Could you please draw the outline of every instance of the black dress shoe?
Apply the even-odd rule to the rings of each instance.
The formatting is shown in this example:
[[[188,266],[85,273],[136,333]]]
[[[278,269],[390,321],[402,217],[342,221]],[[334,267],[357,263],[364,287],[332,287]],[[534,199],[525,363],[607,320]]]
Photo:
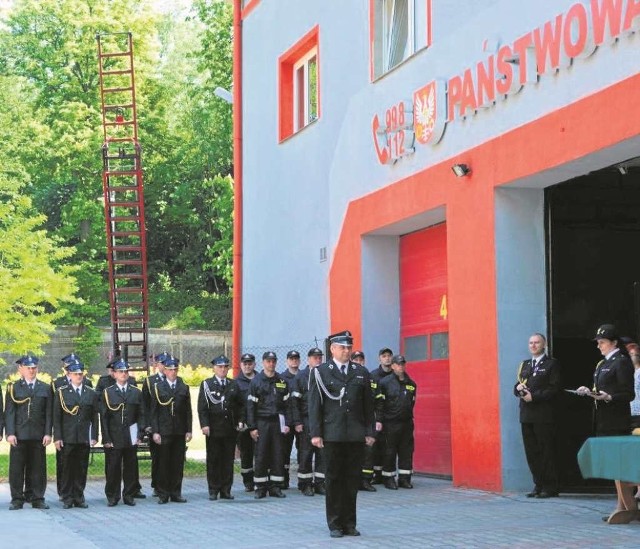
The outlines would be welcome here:
[[[74,506],[78,508],[80,508],[84,509],[88,508],[88,504],[86,502],[82,501],[83,502],[75,502]]]
[[[359,531],[354,527],[349,527],[351,528],[344,528],[342,533],[346,536],[359,536],[361,535]]]
[[[280,498],[284,498],[287,496],[286,495],[282,493],[281,488],[277,487],[273,487],[269,489],[269,496],[271,497]]]
[[[50,508],[48,504],[47,504],[43,501],[37,501],[32,503],[32,508],[37,509],[48,509]]]
[[[108,504],[107,502],[108,507],[113,507],[117,505],[118,503],[118,501],[116,500],[108,500]]]
[[[363,480],[361,483],[360,488],[358,488],[362,491],[375,492],[378,490],[373,486],[372,486],[371,482],[367,480]]]
[[[146,499],[147,496],[140,491],[135,492],[132,497],[136,499]]]
[[[209,500],[214,501],[216,501],[218,498],[218,492],[214,492],[209,495]]]
[[[247,492],[253,492],[255,489],[253,485],[251,484],[245,484],[244,491]]]
[[[536,495],[536,498],[541,499],[545,499],[554,497],[558,497],[560,495],[556,492],[552,492],[542,491]]]
[[[186,503],[187,501],[186,499],[181,496],[171,496],[170,499],[172,502],[181,503]]]
[[[536,488],[535,487],[532,491],[526,494],[526,497],[529,498],[537,497],[540,492],[541,491]]]
[[[314,485],[314,490],[316,494],[322,495],[326,495],[326,490],[324,482],[320,483],[318,483]]]
[[[312,485],[308,485],[303,488],[302,493],[305,496],[314,496],[315,493]]]
[[[391,490],[397,490],[398,488],[396,481],[394,477],[390,477],[384,480],[384,487]]]
[[[343,534],[342,530],[337,529],[334,529],[330,530],[330,537],[333,538],[339,538],[343,537],[344,534]]]
[[[128,498],[123,498],[123,503],[128,506],[135,506],[136,504],[135,500],[131,497],[132,498],[126,497]]]
[[[170,498],[166,497],[159,496],[158,503],[159,504],[167,504],[169,500],[169,499]]]
[[[14,502],[10,504],[9,510],[19,510],[23,509],[23,503],[21,502]]]
[[[262,499],[266,497],[266,488],[257,488],[255,491],[254,499]]]
[[[73,503],[69,502],[64,502],[63,505],[63,509],[71,509],[73,507]]]
[[[411,481],[410,481],[406,479],[399,479],[398,482],[398,487],[400,488],[409,489],[413,489],[413,485],[412,485]]]
[[[224,491],[220,493],[220,499],[233,500],[234,498],[234,496],[229,492]]]

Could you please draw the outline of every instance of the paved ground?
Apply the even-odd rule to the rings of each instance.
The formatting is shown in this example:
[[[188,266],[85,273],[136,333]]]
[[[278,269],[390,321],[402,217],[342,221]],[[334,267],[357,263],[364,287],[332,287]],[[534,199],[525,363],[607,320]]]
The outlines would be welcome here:
[[[102,482],[92,482],[86,492],[89,509],[63,510],[55,495],[55,485],[49,484],[48,492],[51,509],[46,511],[34,510],[27,506],[21,511],[8,511],[9,493],[7,483],[0,484],[0,529],[3,547],[17,548],[38,546],[53,549],[136,547],[164,548],[179,545],[182,549],[208,546],[229,548],[326,547],[400,547],[565,548],[640,547],[640,522],[614,526],[603,523],[600,518],[614,506],[614,496],[575,495],[546,500],[530,500],[519,494],[494,494],[473,490],[453,488],[450,482],[423,478],[414,478],[415,490],[390,491],[378,486],[378,493],[359,493],[358,505],[360,538],[330,539],[324,519],[324,497],[304,497],[295,489],[288,490],[286,499],[253,500],[253,495],[241,491],[241,482],[236,478],[233,501],[208,502],[204,479],[187,479],[183,492],[189,503],[158,506],[155,498],[142,499],[134,509],[121,504],[114,508],[107,508]],[[150,496],[148,481],[143,481],[143,489]]]

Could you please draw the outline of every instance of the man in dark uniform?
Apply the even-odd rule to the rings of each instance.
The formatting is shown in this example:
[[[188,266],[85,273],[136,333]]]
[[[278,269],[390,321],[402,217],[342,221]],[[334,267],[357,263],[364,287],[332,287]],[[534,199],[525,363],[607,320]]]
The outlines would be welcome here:
[[[548,498],[558,496],[559,489],[555,453],[555,422],[554,411],[555,401],[560,388],[560,374],[558,362],[546,355],[546,339],[542,334],[534,333],[529,338],[528,345],[531,358],[520,363],[514,393],[519,399],[519,416],[526,458],[534,481],[534,488],[526,497]]]
[[[142,394],[145,413],[145,417],[149,425],[145,428],[145,432],[149,437],[149,450],[151,458],[151,486],[153,490],[153,496],[157,497],[156,484],[158,473],[158,445],[153,441],[152,430],[150,423],[151,415],[151,403],[155,385],[165,379],[164,368],[163,361],[167,359],[170,353],[165,352],[161,352],[153,357],[154,363],[155,373],[147,377],[142,387]]]
[[[83,494],[86,485],[90,446],[97,444],[99,415],[99,400],[95,391],[84,382],[84,365],[78,361],[68,364],[67,371],[70,382],[57,390],[54,397],[53,412],[54,443],[62,459],[62,477],[60,481],[60,496],[65,510],[73,507],[88,508]]]
[[[277,356],[274,352],[268,351],[263,354],[263,371],[256,375],[250,383],[247,401],[247,427],[255,444],[255,475],[254,480],[256,488],[255,499],[263,499],[268,492],[270,496],[280,498],[286,497],[281,490],[284,479],[284,465],[283,434],[288,434],[290,427],[289,400],[289,393],[287,383],[276,371]]]
[[[228,358],[223,354],[211,360],[215,375],[208,379],[203,381],[200,388],[198,400],[198,412],[200,425],[203,433],[206,437],[206,450],[207,480],[210,500],[223,499],[234,499],[231,490],[233,479],[233,469],[236,441],[238,430],[244,427],[244,414],[246,407],[235,380],[227,378],[230,363]]]
[[[56,379],[52,381],[52,390],[55,395],[58,390],[63,387],[67,387],[71,382],[71,377],[69,373],[69,366],[72,364],[81,363],[79,356],[73,352],[61,358],[62,366],[64,373]],[[56,446],[56,478],[57,492],[60,499],[62,500],[62,493],[61,493],[63,473],[62,453]],[[83,376],[82,380],[83,386],[93,387],[91,380]]]
[[[365,355],[362,350],[357,350],[352,353],[351,357],[351,361],[356,363],[362,366],[366,367],[365,360]]]
[[[158,474],[156,490],[158,494],[158,504],[165,504],[169,501],[180,503],[185,503],[186,499],[182,497],[182,483],[184,471],[186,444],[192,439],[192,408],[189,388],[178,376],[179,359],[169,355],[163,362],[165,379],[154,386],[151,403],[151,424],[154,442],[158,445]]]
[[[299,458],[300,436],[295,430],[291,429],[288,433],[284,435],[284,465],[285,471],[284,476],[283,489],[288,489],[290,482],[290,464],[292,448],[295,440],[296,456],[299,465]],[[291,394],[293,381],[299,371],[300,363],[300,355],[298,351],[294,350],[287,351],[286,359],[287,367],[281,375],[285,380],[288,386],[289,394]]]
[[[328,336],[332,360],[314,369],[309,398],[309,420],[312,445],[323,448],[326,466],[326,517],[331,537],[354,536],[361,535],[356,528],[356,506],[363,454],[365,444],[369,446],[374,444],[374,406],[370,375],[367,369],[349,361],[353,340],[349,330]]]
[[[406,373],[406,361],[403,355],[394,355],[391,365],[393,374],[385,377],[380,381],[376,398],[376,420],[380,425],[380,435],[385,438],[385,451],[382,475],[384,479],[384,486],[389,489],[397,490],[398,486],[402,488],[413,488],[411,481],[414,446],[414,428],[413,411],[416,398],[417,387],[415,383]],[[397,464],[398,480],[396,484],[396,466]]]
[[[365,447],[362,471],[360,490],[375,492],[376,488],[372,484],[382,484],[382,475],[383,463],[385,452],[385,437],[380,435],[377,427],[375,434],[376,442],[374,445]],[[374,398],[378,393],[378,386],[381,380],[392,373],[391,366],[391,360],[393,356],[392,350],[388,348],[382,348],[379,352],[379,366],[371,374],[371,388]]]
[[[51,443],[53,399],[52,386],[37,379],[38,358],[26,354],[17,361],[21,378],[18,382],[8,384],[6,394],[5,425],[7,442],[11,445],[10,452],[9,477],[11,496],[10,510],[22,509],[25,501],[25,475],[30,476],[28,486],[32,493],[31,502],[33,508],[48,509],[44,497],[47,480],[45,447]]]
[[[243,428],[239,430],[237,438],[237,445],[240,453],[241,471],[244,486],[246,492],[254,492],[254,472],[253,465],[255,444],[245,424]],[[250,353],[244,353],[241,358],[241,371],[236,380],[243,404],[244,408],[244,416],[246,416],[246,408],[247,398],[249,394],[249,385],[251,381],[255,376],[255,356]]]
[[[141,391],[129,383],[129,364],[121,358],[111,364],[115,374],[115,383],[103,391],[100,415],[103,444],[108,465],[107,469],[105,491],[109,507],[116,506],[121,496],[124,503],[130,506],[135,506],[134,495],[138,488],[136,484],[138,464],[136,451],[145,426],[144,410]]]
[[[308,366],[297,374],[291,386],[291,398],[292,424],[294,429],[300,436],[298,477],[298,488],[306,496],[313,496],[315,492],[322,495],[326,494],[325,485],[325,474],[323,454],[323,450],[312,445],[309,427],[308,402],[312,371],[322,363],[323,353],[318,347],[308,350]],[[314,455],[315,457],[315,472],[314,469]]]

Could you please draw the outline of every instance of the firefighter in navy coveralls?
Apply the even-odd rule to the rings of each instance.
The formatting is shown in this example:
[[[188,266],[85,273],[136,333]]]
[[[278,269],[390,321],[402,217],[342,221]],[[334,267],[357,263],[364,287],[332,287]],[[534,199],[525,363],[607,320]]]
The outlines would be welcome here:
[[[284,437],[284,466],[285,470],[283,488],[288,490],[290,482],[290,464],[292,448],[295,440],[296,456],[299,466],[299,460],[300,434],[292,428]],[[287,383],[289,392],[291,395],[293,382],[299,371],[300,361],[300,355],[298,351],[292,350],[287,352],[286,359],[287,367],[281,375]]]
[[[391,366],[393,373],[380,381],[376,398],[376,418],[378,430],[385,439],[385,452],[383,460],[383,472],[384,486],[389,489],[397,490],[398,487],[405,488],[413,488],[411,481],[414,446],[414,424],[413,411],[416,398],[417,385],[406,373],[406,361],[403,355],[395,355],[392,359]],[[396,484],[396,463],[397,464],[398,480]]]
[[[200,388],[198,400],[198,412],[200,425],[203,433],[206,437],[206,452],[207,480],[210,500],[223,499],[234,499],[231,490],[233,479],[233,467],[237,434],[238,430],[244,427],[244,411],[246,407],[235,380],[227,378],[230,363],[226,356],[220,355],[212,360],[214,376],[203,381]]]
[[[264,498],[268,492],[270,496],[280,498],[286,497],[281,490],[284,479],[284,466],[283,435],[289,432],[290,419],[288,398],[289,393],[286,381],[275,371],[277,360],[276,354],[271,351],[263,353],[263,371],[256,375],[250,384],[247,402],[247,426],[251,436],[255,443],[255,465],[254,469],[255,495],[256,499]]]
[[[166,379],[158,383],[154,387],[151,403],[151,424],[154,442],[158,445],[158,473],[156,490],[158,494],[158,504],[165,504],[169,501],[180,503],[185,503],[186,499],[182,497],[182,485],[185,460],[186,444],[192,439],[192,410],[189,387],[177,375],[179,360],[170,355],[163,362]]]
[[[72,353],[61,358],[62,366],[64,370],[64,374],[52,381],[52,390],[55,396],[56,392],[61,388],[69,385],[71,381],[71,377],[69,373],[69,366],[72,364],[81,362],[79,356],[72,352]],[[56,449],[56,476],[57,492],[62,501],[61,486],[63,474],[62,452]],[[82,382],[84,386],[93,387],[92,381],[83,376]]]
[[[377,491],[373,484],[382,484],[382,475],[383,463],[385,452],[385,437],[377,431],[375,432],[376,442],[373,446],[365,447],[362,469],[362,481],[360,486],[360,490],[372,492]],[[379,352],[379,367],[371,372],[371,389],[375,398],[378,393],[378,387],[381,380],[392,373],[391,366],[391,361],[393,354],[392,350],[388,348],[382,348]]]
[[[253,465],[255,444],[245,424],[243,428],[239,430],[237,438],[237,445],[240,453],[241,471],[245,492],[254,492],[254,472]],[[244,416],[246,416],[246,408],[247,398],[249,394],[249,385],[251,381],[255,376],[255,356],[250,353],[244,353],[241,358],[241,371],[236,380],[243,404],[244,408]]]
[[[129,382],[129,364],[121,358],[112,363],[116,382],[104,390],[101,398],[100,417],[103,444],[108,463],[106,476],[105,491],[109,507],[116,506],[121,497],[126,505],[135,506],[134,496],[137,490],[137,448],[146,423],[141,391]]]
[[[316,493],[325,495],[325,480],[323,450],[312,445],[309,427],[308,402],[310,384],[313,380],[311,376],[312,371],[322,363],[323,353],[318,347],[308,350],[308,366],[296,375],[291,385],[292,390],[290,398],[291,402],[292,424],[295,431],[300,435],[298,481],[298,487],[305,496],[312,496]],[[314,455],[315,457],[315,472],[314,469]]]
[[[19,381],[7,385],[5,401],[5,426],[7,442],[11,445],[10,451],[9,478],[11,497],[10,510],[22,509],[25,501],[26,475],[30,476],[28,485],[31,492],[31,503],[33,508],[42,509],[49,509],[44,499],[47,481],[45,447],[51,443],[53,401],[53,393],[50,385],[37,379],[38,359],[30,355],[25,355],[16,362],[19,366],[19,371],[22,377]]]
[[[156,488],[158,472],[158,445],[153,441],[152,430],[150,423],[151,413],[151,403],[155,385],[165,379],[164,368],[163,361],[169,357],[169,353],[165,352],[161,352],[153,357],[155,365],[155,373],[147,377],[142,386],[142,394],[145,413],[145,417],[149,425],[145,428],[145,432],[148,436],[149,440],[149,450],[151,458],[151,486],[153,490],[152,496],[157,496]]]
[[[53,411],[53,430],[56,449],[60,454],[62,465],[60,484],[60,496],[65,510],[73,507],[88,508],[83,495],[86,485],[89,456],[89,448],[97,443],[99,399],[95,391],[84,382],[84,365],[77,360],[68,365],[67,371],[70,379],[69,384],[59,388],[54,396]]]
[[[325,480],[326,492],[326,517],[331,537],[354,536],[361,535],[356,528],[356,504],[359,485],[364,447],[375,443],[374,432],[374,406],[370,383],[370,374],[367,369],[349,361],[353,340],[350,332],[346,331],[329,336],[332,360],[313,370],[313,377],[309,397],[309,420],[312,445],[323,449],[326,466]]]
[[[528,347],[532,358],[520,363],[514,391],[515,396],[519,397],[519,416],[526,458],[534,483],[534,488],[525,496],[530,497],[545,498],[557,496],[559,491],[555,454],[555,425],[554,410],[555,400],[560,389],[560,372],[557,362],[546,355],[546,340],[542,334],[536,333],[529,336]]]

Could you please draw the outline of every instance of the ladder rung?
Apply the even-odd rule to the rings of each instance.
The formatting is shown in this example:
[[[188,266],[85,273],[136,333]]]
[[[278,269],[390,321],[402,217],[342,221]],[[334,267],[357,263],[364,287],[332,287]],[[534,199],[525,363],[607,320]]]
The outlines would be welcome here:
[[[134,137],[117,137],[119,138],[113,137],[108,137],[106,142],[115,142],[113,143],[122,142],[134,142],[136,141]]]
[[[138,186],[118,186],[116,187],[108,187],[108,191],[111,192],[136,192],[139,190]]]
[[[131,51],[127,51],[128,52],[103,53],[100,54],[100,58],[105,58],[122,56],[126,56],[131,55]]]
[[[119,88],[107,88],[103,89],[103,93],[114,93],[131,91],[134,89],[131,87],[125,87]]]
[[[132,104],[114,105],[104,105],[103,108],[105,112],[108,111],[113,111],[119,109],[130,109],[134,107],[135,106],[131,103]]]
[[[138,175],[143,170],[128,170],[124,171],[108,171],[104,173],[108,177],[114,177],[125,176],[130,177]],[[137,186],[133,186],[134,189]]]
[[[111,234],[112,237],[122,237],[135,236],[139,236],[141,235],[141,231],[113,231]]]
[[[110,247],[114,251],[133,252],[137,252],[141,251],[142,247],[142,246],[138,244],[136,245],[114,245]]]
[[[133,221],[137,222],[141,221],[139,216],[112,216],[109,221],[116,222],[122,222]]]
[[[120,202],[116,201],[112,202],[109,202],[108,205],[110,207],[139,207],[140,203],[139,202],[127,201]]]
[[[125,320],[144,320],[144,315],[141,314],[137,315],[131,314],[121,314],[123,315],[118,315],[118,321]]]
[[[133,72],[130,68],[125,70],[117,70],[103,71],[102,74],[107,76],[116,75],[130,74]]]
[[[141,293],[146,290],[143,288],[135,288],[124,287],[120,288],[114,288],[113,291],[117,293]]]
[[[134,260],[132,259],[114,259],[112,264],[121,265],[142,265],[143,261],[139,259]]]
[[[131,307],[142,306],[145,304],[142,302],[124,301],[116,303],[117,307],[124,308]]]
[[[136,123],[133,121],[125,121],[121,122],[105,122],[104,125],[107,126],[128,126],[133,125]]]
[[[132,280],[136,279],[137,280],[142,279],[145,277],[141,274],[132,274],[126,273],[128,274],[115,274],[114,277],[115,279],[124,280],[130,279]]]

